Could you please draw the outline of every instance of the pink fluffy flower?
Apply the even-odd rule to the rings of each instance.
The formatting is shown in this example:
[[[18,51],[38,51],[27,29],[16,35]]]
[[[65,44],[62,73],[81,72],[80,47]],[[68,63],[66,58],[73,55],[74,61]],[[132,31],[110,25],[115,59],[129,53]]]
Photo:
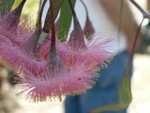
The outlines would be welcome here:
[[[19,46],[15,44],[10,40],[6,37],[0,34],[0,55],[3,60],[8,64],[15,69],[24,70],[28,70],[33,73],[39,74],[43,72],[45,70],[46,66],[46,61],[41,60],[37,60],[37,58],[33,56],[32,56],[26,52],[25,51],[24,49],[23,49]]]
[[[107,62],[111,59],[113,50],[112,50],[111,46],[112,44],[112,40],[107,38],[106,37],[105,35],[101,33],[102,34],[95,34],[89,41],[87,40],[85,44],[85,46],[78,46],[83,44],[79,40],[77,43],[81,43],[81,44],[74,45],[77,44],[73,42],[71,43],[74,43],[73,48],[72,45],[68,43],[70,42],[60,42],[57,38],[57,44],[56,42],[57,48],[58,53],[64,64],[68,66],[68,67],[72,67],[76,64],[78,64],[85,63],[85,64],[90,66],[94,66],[98,64],[98,65],[103,66],[107,65]],[[51,35],[49,35],[49,36],[44,42],[42,45],[40,52],[41,57],[44,59],[48,59],[50,44],[49,46]]]
[[[23,89],[22,93],[27,93],[28,98],[35,101],[41,101],[45,100],[49,98],[51,99],[55,97],[60,97],[64,95],[72,95],[82,93],[88,89],[91,88],[94,83],[94,78],[96,78],[98,74],[92,71],[87,71],[87,68],[83,65],[78,65],[71,69],[66,68],[56,56],[55,62],[54,64],[50,64],[45,72],[38,76],[34,74],[27,71],[18,79],[22,85],[24,90]]]
[[[7,15],[0,19],[0,34],[10,39],[14,44],[21,45],[27,40],[29,36],[31,36],[32,31],[33,31],[31,27],[27,24],[25,20],[21,19],[20,18],[21,12],[24,5],[26,1],[27,0],[23,0],[17,8],[11,12],[7,14]],[[25,31],[27,32],[24,32]]]
[[[59,46],[62,46],[58,48],[58,52],[63,61],[67,66],[72,66],[70,67],[74,66],[75,63],[79,64],[85,62],[85,64],[90,66],[94,66],[98,64],[101,65],[105,65],[108,60],[112,57],[112,52],[110,48],[111,44],[111,40],[110,39],[106,39],[106,38],[99,34],[95,35],[94,35],[92,39],[85,44],[85,46],[78,46],[79,44],[76,46],[75,44],[73,48],[69,43],[67,43],[63,45],[62,44]],[[78,43],[80,43],[79,41]]]
[[[1,35],[0,36],[0,55],[3,60],[13,68],[16,69],[22,70],[27,69],[31,71],[33,73],[38,73],[38,74],[43,72],[45,69],[46,65],[46,61],[37,61],[34,59],[33,59],[22,51],[19,47],[13,44],[8,38]]]
[[[38,61],[36,57],[35,57],[30,53],[27,51],[31,51],[33,50],[28,50],[28,48],[25,48],[30,46],[31,46],[32,40],[28,45],[29,36],[31,36],[30,32],[28,31],[31,29],[26,29],[26,27],[22,27],[24,22],[22,21],[20,21],[20,14],[23,6],[26,0],[23,0],[19,6],[13,11],[11,12],[7,15],[4,18],[0,19],[0,57],[8,64],[15,69],[28,70],[32,72],[37,74],[41,73],[45,70],[46,66],[46,61],[41,61],[39,58]],[[25,44],[27,46],[25,47],[24,47]],[[34,36],[36,37],[35,33]],[[24,33],[22,32],[25,31]],[[37,34],[38,36],[38,33]]]

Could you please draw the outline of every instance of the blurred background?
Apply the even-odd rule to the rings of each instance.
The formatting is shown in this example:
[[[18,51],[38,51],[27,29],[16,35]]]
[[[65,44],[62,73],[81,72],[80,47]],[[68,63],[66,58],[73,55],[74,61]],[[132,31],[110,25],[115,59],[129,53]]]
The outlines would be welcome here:
[[[134,61],[133,63],[134,69],[134,73],[132,79],[132,91],[133,99],[128,109],[128,113],[150,113],[150,68],[149,70],[150,64],[150,32],[150,27],[148,32],[148,20],[146,20],[143,25],[143,31],[145,35],[146,33],[145,37],[149,37],[142,40],[146,42],[146,45],[143,45],[144,49],[139,52],[141,53],[136,53],[134,57]],[[9,83],[8,76],[6,75],[10,74],[5,69],[3,65],[2,64],[0,71],[0,81],[4,80],[2,81],[4,82],[0,82],[2,87],[0,87],[0,88],[3,93],[0,94],[0,113],[64,113],[63,102],[64,101],[61,102],[58,100],[49,101],[40,103],[32,103],[26,100],[23,96],[16,93],[16,89],[19,89],[15,86],[13,86]],[[35,22],[36,17],[37,17],[36,13],[38,10],[38,3],[36,3],[36,0],[30,0],[26,5],[26,6],[23,10],[23,15],[25,15],[31,17]],[[136,19],[139,24],[142,19],[142,14],[131,4],[130,3],[133,12],[134,12]],[[137,0],[138,3],[145,9],[146,9],[146,1],[144,0]],[[15,5],[12,7],[15,8],[19,2],[16,0]],[[3,100],[4,97],[7,97],[7,100]],[[1,109],[4,108],[2,112]],[[140,52],[142,51],[143,53]],[[65,96],[63,99],[64,100]]]

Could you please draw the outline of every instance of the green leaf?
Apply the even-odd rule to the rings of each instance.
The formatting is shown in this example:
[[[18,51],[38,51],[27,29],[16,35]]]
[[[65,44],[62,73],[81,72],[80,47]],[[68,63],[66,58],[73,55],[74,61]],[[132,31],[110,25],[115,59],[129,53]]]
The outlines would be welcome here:
[[[64,2],[61,9],[60,15],[59,30],[58,38],[62,41],[63,41],[66,39],[63,37],[67,35],[71,24],[72,18],[72,14],[69,3],[68,4],[68,0],[64,0]],[[72,4],[75,5],[76,0],[72,0]]]
[[[0,14],[4,16],[6,13],[10,11],[13,5],[15,0],[2,0],[2,2],[0,8]]]
[[[132,99],[131,88],[130,78],[130,74],[129,70],[127,70],[121,82],[120,89],[119,88],[119,93],[120,103],[123,104],[128,104],[129,105]]]
[[[123,77],[123,78],[120,85],[119,94],[119,98],[120,102],[118,104],[114,104],[105,106],[91,110],[91,112],[89,113],[98,113],[106,111],[115,111],[124,109],[128,107],[132,99],[131,93],[130,82],[130,75],[128,70]]]
[[[54,13],[54,18],[55,20],[57,16],[62,5],[64,1],[65,0],[55,0],[53,1]],[[43,29],[45,32],[49,32],[49,31],[51,24],[47,24],[50,23],[51,19],[50,7],[49,9],[46,17],[45,24]]]
[[[90,113],[98,113],[106,111],[114,111],[112,110],[116,111],[114,110],[120,110],[128,107],[128,105],[124,104],[113,104],[111,105],[110,105],[98,108],[91,111]]]
[[[89,113],[98,113],[106,111],[112,111],[110,110],[114,111],[113,110],[115,111],[124,109],[128,107],[131,102],[132,98],[130,83],[130,76],[129,67],[128,69],[125,73],[120,84],[119,93],[119,102],[118,104],[114,104],[105,106],[91,110],[91,112]]]
[[[15,1],[12,8],[14,9],[20,4],[22,0],[13,0]]]
[[[56,18],[61,7],[64,1],[65,0],[55,0],[53,1],[54,3],[54,17]]]

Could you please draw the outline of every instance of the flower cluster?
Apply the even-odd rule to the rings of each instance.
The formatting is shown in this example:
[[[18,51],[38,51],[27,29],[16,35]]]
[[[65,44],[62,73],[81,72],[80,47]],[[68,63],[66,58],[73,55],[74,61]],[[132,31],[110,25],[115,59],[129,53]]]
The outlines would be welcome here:
[[[20,76],[16,78],[19,83],[22,84],[22,93],[25,92],[27,93],[28,97],[35,101],[40,101],[48,99],[46,98],[60,97],[64,95],[70,95],[79,94],[84,92],[88,89],[92,87],[95,82],[95,79],[98,77],[97,70],[101,66],[106,65],[109,60],[112,56],[112,52],[110,50],[110,45],[111,40],[105,38],[102,34],[98,34],[94,35],[90,40],[86,40],[82,31],[75,17],[74,20],[74,25],[75,27],[70,36],[69,40],[65,42],[61,42],[61,41],[54,37],[56,35],[51,32],[49,32],[45,39],[41,44],[39,50],[36,47],[37,44],[42,31],[39,27],[34,29],[27,25],[27,27],[23,27],[24,23],[22,19],[20,19],[20,14],[25,2],[23,1],[16,9],[4,17],[0,19],[0,57],[8,64],[14,69],[20,72]],[[52,31],[55,29],[53,27]]]

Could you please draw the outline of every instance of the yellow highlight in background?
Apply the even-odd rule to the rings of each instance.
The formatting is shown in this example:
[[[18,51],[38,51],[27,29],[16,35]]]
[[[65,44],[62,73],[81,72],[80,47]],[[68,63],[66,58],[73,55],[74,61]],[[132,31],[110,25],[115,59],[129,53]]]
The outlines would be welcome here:
[[[33,20],[35,24],[36,21],[38,12],[40,0],[27,0],[27,2],[26,2],[22,12],[22,15],[23,17],[32,19],[31,22]],[[15,0],[15,2],[12,8],[12,10],[17,7],[22,0]]]

